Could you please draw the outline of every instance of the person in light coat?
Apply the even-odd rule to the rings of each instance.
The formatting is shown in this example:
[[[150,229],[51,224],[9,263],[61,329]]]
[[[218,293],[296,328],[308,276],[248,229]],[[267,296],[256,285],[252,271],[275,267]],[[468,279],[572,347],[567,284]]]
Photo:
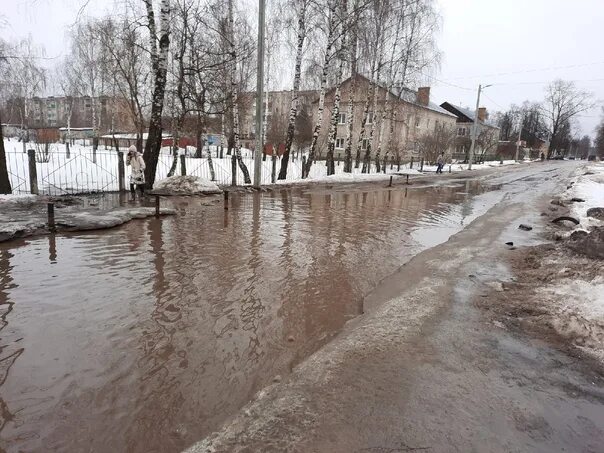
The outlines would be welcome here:
[[[135,189],[140,187],[141,194],[144,194],[144,188],[145,182],[144,171],[146,167],[142,155],[138,152],[136,147],[133,145],[129,147],[127,156],[126,161],[126,166],[131,166],[130,183],[130,190],[132,194],[135,194]]]

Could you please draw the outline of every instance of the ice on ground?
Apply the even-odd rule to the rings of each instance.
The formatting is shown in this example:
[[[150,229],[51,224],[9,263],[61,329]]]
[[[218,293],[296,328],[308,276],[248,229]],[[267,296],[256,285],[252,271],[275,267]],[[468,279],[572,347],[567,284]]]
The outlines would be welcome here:
[[[185,176],[173,176],[159,181],[155,183],[153,193],[167,195],[188,195],[211,194],[217,194],[223,192],[216,183],[195,176],[187,175]]]

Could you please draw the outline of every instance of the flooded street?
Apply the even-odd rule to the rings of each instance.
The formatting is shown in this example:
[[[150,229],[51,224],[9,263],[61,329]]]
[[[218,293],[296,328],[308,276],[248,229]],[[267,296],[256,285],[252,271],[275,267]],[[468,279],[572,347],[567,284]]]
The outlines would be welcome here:
[[[363,296],[418,252],[442,242],[463,228],[478,210],[474,195],[484,191],[477,183],[459,182],[446,187],[355,190],[287,190],[255,194],[231,194],[231,208],[199,198],[180,198],[169,202],[179,213],[171,218],[140,220],[110,231],[42,237],[0,244],[0,447],[7,451],[88,451],[177,452],[213,431],[248,402],[260,388],[289,373],[290,369],[337,334],[347,321],[363,312]]]

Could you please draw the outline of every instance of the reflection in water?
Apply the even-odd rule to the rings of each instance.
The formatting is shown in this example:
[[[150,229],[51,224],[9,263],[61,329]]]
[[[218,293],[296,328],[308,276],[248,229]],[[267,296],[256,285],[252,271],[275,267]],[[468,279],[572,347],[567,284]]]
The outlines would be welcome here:
[[[176,199],[171,202],[180,214],[176,217],[132,222],[118,229],[81,235],[56,236],[0,246],[0,306],[2,310],[0,428],[2,432],[0,447],[12,451],[178,451],[216,429],[277,375],[287,374],[294,366],[339,332],[347,321],[363,312],[363,296],[418,251],[444,240],[472,216],[473,203],[467,194],[476,187],[441,189],[380,189],[362,192],[314,191],[285,191],[249,195],[231,194],[228,212],[220,203],[202,207],[197,199]]]
[[[0,249],[0,334],[2,334],[2,330],[8,325],[8,316],[12,311],[14,307],[14,303],[8,297],[8,292],[13,286],[11,274],[10,259],[13,255],[7,250]],[[16,342],[6,344],[3,340],[0,344],[0,389],[4,383],[12,366],[18,357],[23,353],[23,349],[15,344]],[[14,416],[5,400],[2,397],[0,392],[0,433],[8,421],[12,421]]]
[[[52,233],[48,235],[49,248],[48,246],[49,256],[49,260],[52,265],[57,262],[56,238],[56,234]]]

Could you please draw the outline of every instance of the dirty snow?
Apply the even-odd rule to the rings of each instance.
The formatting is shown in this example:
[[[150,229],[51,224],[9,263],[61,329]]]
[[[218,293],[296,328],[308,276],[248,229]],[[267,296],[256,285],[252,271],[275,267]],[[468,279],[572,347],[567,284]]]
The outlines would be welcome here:
[[[581,228],[587,228],[597,225],[601,225],[603,222],[587,216],[587,209],[597,207],[604,207],[604,163],[599,162],[583,167],[577,170],[577,176],[574,178],[572,187],[565,192],[564,198],[569,199],[574,197],[583,199],[586,202],[578,203],[573,203],[571,210],[571,215],[579,220]]]
[[[154,188],[153,193],[168,195],[188,195],[211,194],[221,193],[222,191],[217,184],[211,181],[205,180],[196,176],[186,175],[188,176],[173,176],[156,182]]]
[[[556,309],[558,313],[551,322],[552,327],[561,335],[566,338],[570,338],[581,348],[597,356],[600,360],[604,361],[604,277],[597,277],[591,281],[577,280],[565,280],[553,286],[544,288],[544,296],[556,301]]]
[[[19,203],[33,201],[38,197],[36,195],[26,194],[0,194],[0,203],[4,202],[8,203],[12,202],[15,203]]]

